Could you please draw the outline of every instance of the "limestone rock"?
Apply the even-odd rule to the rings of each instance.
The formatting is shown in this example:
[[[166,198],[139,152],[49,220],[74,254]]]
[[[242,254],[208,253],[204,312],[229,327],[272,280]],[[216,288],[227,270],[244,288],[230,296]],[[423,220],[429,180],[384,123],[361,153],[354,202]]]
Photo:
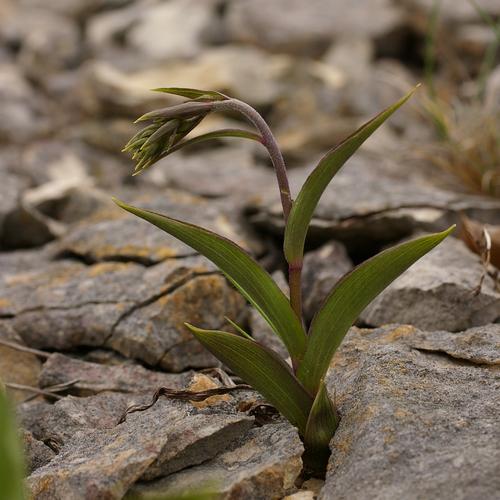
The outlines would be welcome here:
[[[13,327],[28,345],[40,348],[70,349],[79,346],[108,346],[128,356],[179,371],[192,366],[212,366],[215,359],[197,343],[182,324],[188,320],[207,328],[220,328],[226,314],[237,320],[245,313],[245,301],[202,257],[189,257],[184,259],[170,259],[156,266],[148,268],[132,263],[105,262],[89,266],[73,261],[56,261],[32,270],[8,273],[0,278],[0,314],[12,315]]]
[[[258,499],[262,498],[277,499],[294,490],[294,483],[301,471],[303,447],[296,430],[287,423],[267,425],[250,430],[227,449],[215,458],[200,465],[184,470],[150,483],[139,483],[131,489],[126,498],[148,498],[156,496],[173,495],[197,489],[208,481],[207,488],[213,489],[223,499]]]
[[[148,264],[154,264],[169,258],[177,258],[195,255],[194,250],[152,225],[120,209],[115,207],[98,211],[90,217],[73,226],[69,232],[59,241],[57,247],[61,253],[75,255],[91,262],[105,260],[125,260],[136,261]],[[177,191],[169,190],[161,196],[156,195],[153,199],[149,196],[129,198],[122,196],[129,203],[207,228],[233,240],[251,251],[259,248],[258,242],[250,238],[250,234],[238,220],[238,213],[226,202],[208,201],[198,197]]]
[[[41,368],[41,361],[33,354],[25,352],[0,344],[0,381],[7,383],[12,383],[35,387],[37,386],[37,381]],[[15,344],[23,345],[24,344],[9,322],[3,321],[0,324],[0,340],[6,341]],[[7,389],[15,401],[21,401],[27,397],[29,393],[18,389]]]
[[[114,365],[107,365],[85,361],[54,352],[43,365],[39,378],[39,387],[44,387],[78,381],[68,389],[74,395],[82,396],[106,391],[127,392],[153,392],[158,388],[163,386],[175,389],[180,389],[186,386],[191,373],[187,372],[180,374],[170,374],[146,369],[140,365],[128,362]]]
[[[483,270],[479,257],[468,249],[463,242],[454,238],[449,238],[416,263],[392,284],[370,304],[361,317],[366,324],[374,326],[390,323],[408,323],[423,329],[439,329],[451,331],[463,330],[470,327],[495,322],[500,316],[500,293],[496,291],[494,281],[487,275],[479,294],[475,293]]]
[[[190,404],[162,399],[147,411],[129,415],[125,422],[115,427],[84,430],[75,433],[65,444],[58,455],[47,465],[38,469],[29,477],[28,482],[34,496],[41,499],[48,498],[56,500],[101,498],[120,499],[138,478],[151,479],[199,463],[210,458],[247,430],[252,424],[252,418],[229,413],[214,414],[196,410]]]
[[[305,254],[302,274],[303,280],[302,292],[305,317],[310,320],[319,309],[324,300],[338,280],[354,267],[342,244],[332,241],[311,252]]]
[[[311,223],[309,236],[311,243],[333,238],[346,244],[349,249],[358,250],[364,246],[376,246],[399,239],[410,234],[417,229],[430,230],[441,230],[457,220],[457,212],[463,211],[478,220],[494,224],[500,222],[500,204],[497,200],[447,191],[436,187],[421,177],[411,166],[411,162],[403,169],[400,165],[383,159],[379,156],[360,152],[348,162],[336,176],[323,195]],[[270,189],[263,194],[260,202],[250,208],[255,212],[250,218],[258,227],[281,233],[283,227],[281,206],[274,190]],[[298,192],[311,169],[293,169],[290,174],[291,192]]]
[[[466,363],[451,357],[413,349],[404,343],[413,343],[415,328],[388,326],[375,331],[352,329],[334,358],[327,379],[330,394],[335,396],[341,418],[339,427],[331,443],[332,453],[324,487],[319,498],[400,499],[440,498],[445,499],[494,498],[500,486],[498,470],[500,455],[497,411],[500,380],[496,368],[475,362],[487,352],[489,358],[500,359],[498,328],[482,336],[477,348],[473,342],[469,344],[470,360]],[[471,336],[469,332],[450,334],[456,341],[443,341],[442,332],[425,332],[425,341],[440,344],[445,355],[449,345],[453,353],[457,344],[469,343]]]
[[[30,475],[34,470],[49,463],[55,455],[54,451],[42,442],[35,439],[29,431],[23,431],[22,435],[27,471]]]
[[[249,2],[238,0],[231,3],[228,14],[228,24],[231,35],[236,40],[253,43],[267,48],[301,54],[316,54],[338,36],[344,34],[355,34],[363,37],[380,36],[397,27],[402,22],[402,12],[388,1],[378,0],[369,4],[353,6],[348,0],[315,0],[306,4],[298,0],[290,1],[282,0],[271,2],[256,0]],[[371,22],[366,23],[367,15]]]

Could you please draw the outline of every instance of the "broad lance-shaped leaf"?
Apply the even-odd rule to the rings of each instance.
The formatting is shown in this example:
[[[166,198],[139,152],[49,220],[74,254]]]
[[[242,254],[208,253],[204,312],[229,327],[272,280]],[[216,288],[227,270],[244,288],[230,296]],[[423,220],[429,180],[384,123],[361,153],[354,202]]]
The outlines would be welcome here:
[[[453,230],[455,225],[443,232],[428,235],[406,242],[384,251],[361,264],[339,281],[314,317],[309,330],[309,340],[306,353],[297,373],[298,378],[310,393],[315,394],[319,385],[327,370],[332,357],[348,330],[365,307],[395,279],[420,258],[436,246]]]
[[[142,218],[182,241],[212,261],[226,276],[242,294],[261,314],[284,342],[293,360],[299,362],[305,351],[307,337],[298,318],[293,311],[287,298],[270,276],[253,258],[234,242],[203,228],[187,223],[150,211],[130,206],[114,198],[115,203],[124,209]]]
[[[323,380],[319,389],[312,406],[306,426],[306,431],[304,437],[306,452],[303,458],[306,466],[309,468],[321,470],[326,464],[330,453],[329,448],[329,444],[333,436],[338,425],[338,418],[333,404],[330,399]]]
[[[0,497],[5,499],[14,500],[22,500],[26,499],[23,481],[24,473],[24,464],[21,445],[15,424],[12,410],[0,382]]]
[[[375,130],[380,126],[400,107],[408,100],[415,91],[414,89],[393,105],[389,107],[369,121],[331,150],[322,158],[306,180],[293,204],[285,229],[284,242],[284,251],[287,262],[292,263],[302,262],[305,241],[309,225],[317,205],[324,191],[334,176],[346,162]]]
[[[260,393],[286,417],[302,434],[305,432],[307,420],[313,400],[293,374],[288,365],[272,351],[251,340],[236,335],[221,331],[205,330],[186,324],[199,341],[222,362]]]

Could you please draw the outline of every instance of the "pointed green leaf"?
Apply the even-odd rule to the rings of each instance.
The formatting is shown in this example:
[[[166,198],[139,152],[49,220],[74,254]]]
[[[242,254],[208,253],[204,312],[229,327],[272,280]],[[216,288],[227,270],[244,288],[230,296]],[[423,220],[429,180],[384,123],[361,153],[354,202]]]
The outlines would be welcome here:
[[[308,391],[314,394],[327,370],[332,357],[348,330],[365,307],[396,278],[415,262],[438,244],[453,230],[455,225],[443,232],[425,236],[401,244],[382,252],[361,264],[339,281],[327,298],[322,307],[316,314],[310,326],[308,346],[303,361],[300,366],[297,375]]]
[[[231,241],[206,229],[171,218],[148,210],[143,210],[126,204],[114,198],[115,203],[124,209],[142,218],[182,241],[212,261],[226,276],[242,294],[261,314],[273,329],[283,340],[293,360],[300,361],[305,351],[306,343],[306,335],[287,298],[270,276],[253,258],[240,247]]]
[[[306,180],[293,204],[285,229],[284,244],[285,257],[289,263],[302,262],[305,241],[309,225],[317,205],[324,191],[332,179],[344,164],[368,138],[380,126],[401,106],[412,96],[414,89],[396,103],[385,110],[366,123],[325,155]]]
[[[12,500],[21,500],[26,499],[23,481],[24,473],[24,467],[22,451],[14,421],[13,413],[6,396],[0,385],[0,484],[1,498]]]
[[[329,444],[334,434],[338,424],[338,418],[334,407],[330,399],[324,382],[322,381],[318,392],[311,408],[306,427],[304,438],[304,442],[306,450],[304,457],[303,457],[306,467],[321,473],[326,467],[327,461],[330,454],[329,448]]]
[[[226,332],[200,329],[188,324],[186,324],[199,341],[220,360],[245,381],[257,390],[291,422],[302,434],[305,430],[308,416],[312,403],[312,399],[295,377],[287,364],[272,351],[253,341]]]
[[[213,100],[224,100],[228,98],[225,95],[215,91],[211,91],[195,89],[188,88],[172,87],[168,87],[166,88],[158,88],[152,89],[153,91],[171,94],[180,96],[185,97],[191,99],[202,99],[207,98]]]

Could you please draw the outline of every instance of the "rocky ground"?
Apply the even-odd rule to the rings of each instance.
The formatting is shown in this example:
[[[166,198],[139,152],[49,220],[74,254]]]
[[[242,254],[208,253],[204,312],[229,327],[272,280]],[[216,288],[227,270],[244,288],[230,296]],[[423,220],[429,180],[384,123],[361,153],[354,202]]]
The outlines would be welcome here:
[[[173,155],[139,177],[131,178],[132,162],[119,152],[136,128],[131,122],[142,113],[174,101],[147,89],[168,85],[222,90],[257,107],[268,119],[286,155],[294,194],[321,153],[422,79],[426,27],[432,0],[376,0],[359,5],[345,0],[233,0],[0,0],[0,375],[16,402],[27,455],[30,489],[37,500],[153,498],[204,488],[216,489],[224,499],[494,499],[500,490],[500,325],[500,292],[490,275],[475,294],[483,268],[480,259],[458,239],[452,237],[410,269],[368,307],[335,356],[327,380],[341,418],[325,480],[305,477],[302,471],[302,444],[295,429],[265,406],[255,391],[240,391],[196,403],[161,398],[153,407],[117,423],[127,406],[148,402],[157,387],[202,390],[228,383],[215,358],[203,349],[182,325],[186,320],[205,328],[223,328],[225,315],[247,326],[255,337],[279,351],[283,347],[213,266],[184,245],[114,207],[111,196],[205,226],[242,244],[286,287],[279,249],[283,226],[273,174],[263,149],[235,140]],[[500,200],[468,193],[455,179],[437,170],[420,154],[435,137],[417,99],[396,115],[339,174],[319,205],[312,224],[304,269],[305,315],[309,321],[333,283],[353,266],[388,245],[425,231],[440,230],[458,220],[460,211],[481,222],[500,225]],[[440,36],[473,72],[493,35],[467,0],[442,2]],[[466,90],[446,54],[440,55],[441,73],[458,93]],[[487,102],[499,103],[500,81],[498,69],[486,83]],[[198,132],[236,123],[234,116],[208,118]],[[479,2],[492,17],[500,17],[500,4],[494,0]]]

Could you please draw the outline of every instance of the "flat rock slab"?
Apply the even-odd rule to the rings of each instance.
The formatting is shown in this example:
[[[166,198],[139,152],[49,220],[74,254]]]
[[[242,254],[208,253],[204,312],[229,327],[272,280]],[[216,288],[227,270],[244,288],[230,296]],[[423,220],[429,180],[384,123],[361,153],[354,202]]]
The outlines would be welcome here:
[[[217,413],[198,410],[188,403],[160,400],[155,406],[144,412],[129,415],[126,422],[114,427],[77,431],[65,444],[58,455],[47,465],[36,470],[27,480],[32,493],[38,499],[64,500],[79,499],[121,499],[130,486],[141,478],[148,480],[197,464],[211,458],[251,427],[254,420],[241,414],[230,413]]]
[[[145,221],[117,207],[98,211],[91,217],[76,224],[58,243],[54,250],[60,253],[76,256],[88,262],[96,262],[106,260],[134,261],[149,265],[171,258],[177,258],[194,255],[196,252],[171,236]],[[130,204],[204,227],[232,239],[250,251],[258,247],[258,243],[252,240],[249,234],[239,222],[239,214],[229,202],[208,200],[190,194],[172,190],[166,190],[159,194],[143,196],[121,189],[117,196]]]
[[[409,172],[409,167],[399,171],[390,163],[375,155],[370,155],[361,152],[351,159],[336,176],[323,195],[311,223],[310,230],[310,239],[322,241],[333,238],[344,243],[354,250],[359,251],[360,245],[381,244],[403,238],[418,229],[429,230],[442,230],[458,220],[458,211],[463,211],[475,219],[494,224],[500,222],[500,202],[496,200],[446,191],[435,187]],[[283,224],[281,206],[274,190],[263,192],[261,202],[249,209],[254,212],[250,218],[257,226],[278,233],[283,233]],[[290,171],[290,182],[293,194],[297,193],[312,168],[301,168]]]
[[[417,499],[432,498],[449,499],[496,498],[500,487],[500,429],[498,425],[500,374],[496,366],[490,364],[500,362],[500,330],[496,324],[464,332],[443,336],[442,332],[420,332],[410,326],[390,326],[374,330],[352,329],[334,358],[326,381],[331,395],[335,394],[341,419],[339,427],[331,443],[332,452],[325,484],[319,499]],[[456,359],[459,350],[463,359]],[[468,345],[467,350],[458,346]],[[482,362],[486,357],[488,364]]]
[[[0,277],[0,315],[8,316],[15,330],[30,347],[66,350],[81,346],[107,346],[129,357],[139,359],[151,365],[159,364],[166,368],[178,371],[194,366],[214,365],[214,358],[193,339],[183,324],[187,320],[206,328],[218,328],[223,324],[225,315],[237,319],[245,312],[244,299],[229,286],[208,261],[198,256],[167,260],[150,268],[131,262],[103,262],[87,265],[71,260],[40,262],[39,266],[24,271],[16,269],[12,272],[6,271]]]
[[[149,483],[139,483],[132,488],[126,498],[142,499],[170,497],[197,490],[205,484],[207,489],[213,490],[217,494],[217,498],[235,500],[243,498],[251,500],[264,499],[278,499],[295,489],[294,484],[302,469],[301,456],[303,452],[303,446],[295,429],[289,423],[278,423],[252,429],[217,457],[202,464]]]
[[[173,374],[149,370],[140,365],[133,363],[126,363],[107,365],[85,361],[54,352],[44,363],[38,381],[41,388],[77,381],[67,389],[74,395],[83,396],[106,391],[125,392],[129,393],[140,392],[153,392],[158,388],[163,386],[175,389],[180,389],[186,386],[193,372],[184,372],[180,374]]]
[[[423,329],[441,329],[451,331],[459,331],[474,326],[495,322],[500,316],[500,294],[496,289],[493,279],[487,276],[479,293],[476,292],[483,270],[480,258],[469,250],[459,239],[449,237],[427,255],[422,258],[393,283],[370,304],[361,316],[362,322],[373,327],[389,323],[408,323]]]

